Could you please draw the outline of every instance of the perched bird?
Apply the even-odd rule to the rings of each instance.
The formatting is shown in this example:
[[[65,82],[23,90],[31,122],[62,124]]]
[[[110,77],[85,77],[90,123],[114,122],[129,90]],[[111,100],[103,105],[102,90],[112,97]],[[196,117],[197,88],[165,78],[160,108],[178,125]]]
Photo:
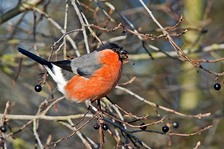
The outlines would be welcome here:
[[[46,69],[49,74],[53,79],[56,82],[58,90],[63,94],[64,94],[67,99],[78,102],[83,102],[87,100],[95,101],[107,95],[117,84],[121,76],[122,66],[124,62],[128,59],[128,52],[118,45],[114,43],[108,43],[101,46],[97,49],[91,53],[80,56],[71,60],[66,60],[51,62],[44,59],[28,51],[18,47],[18,51],[37,62],[43,65]]]

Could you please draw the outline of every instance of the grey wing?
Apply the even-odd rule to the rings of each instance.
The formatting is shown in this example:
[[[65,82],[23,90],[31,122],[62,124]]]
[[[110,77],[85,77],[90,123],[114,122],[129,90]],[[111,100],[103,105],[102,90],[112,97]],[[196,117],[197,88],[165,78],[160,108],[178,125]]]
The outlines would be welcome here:
[[[88,78],[97,70],[102,67],[102,65],[99,61],[99,53],[96,51],[93,52],[74,59],[71,62],[71,68],[73,72],[74,73],[84,77]]]

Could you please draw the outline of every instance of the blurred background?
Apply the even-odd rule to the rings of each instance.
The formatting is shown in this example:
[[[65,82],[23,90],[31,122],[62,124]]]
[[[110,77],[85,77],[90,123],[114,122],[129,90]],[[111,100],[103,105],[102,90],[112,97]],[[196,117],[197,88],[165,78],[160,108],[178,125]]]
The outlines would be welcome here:
[[[58,41],[65,32],[83,28],[73,4],[75,1],[84,18],[88,44],[91,52],[100,45],[99,39],[104,42],[111,41],[123,46],[129,53],[129,62],[124,66],[120,85],[149,101],[168,108],[187,114],[211,113],[211,116],[202,119],[181,117],[160,109],[156,109],[121,90],[115,89],[108,95],[112,101],[127,111],[138,116],[150,115],[146,123],[158,120],[158,114],[165,118],[164,123],[146,127],[150,130],[162,131],[162,126],[166,125],[170,126],[170,132],[186,134],[194,132],[212,124],[212,128],[199,134],[188,137],[163,135],[158,133],[142,132],[135,134],[152,148],[194,148],[199,140],[202,144],[197,148],[204,148],[215,149],[222,148],[224,132],[223,109],[224,97],[223,88],[218,90],[213,87],[217,83],[223,86],[223,78],[221,74],[218,78],[213,74],[194,67],[188,62],[182,62],[168,41],[162,35],[161,31],[143,7],[139,0],[103,1],[99,0],[68,0],[64,1],[56,0],[0,0],[0,113],[4,112],[6,102],[10,101],[10,114],[27,115],[35,115],[41,102],[62,96],[56,89],[54,82],[48,77],[42,92],[38,93],[34,91],[34,86],[40,83],[45,70],[40,65],[18,53],[17,47],[21,47],[36,53],[45,58],[51,57],[51,61],[75,57],[87,53],[83,32],[72,32],[65,39]],[[168,31],[177,45],[181,47],[190,58],[212,60],[219,59],[224,56],[224,34],[223,30],[224,24],[223,20],[224,16],[224,1],[204,0],[143,0],[158,21],[164,27],[172,27]],[[40,120],[38,132],[41,140],[44,144],[50,134],[54,141],[70,134],[71,130],[55,121]],[[35,148],[35,139],[32,129],[32,125],[28,125],[24,130],[7,139],[8,148]],[[86,113],[87,109],[85,105],[63,100],[50,110],[46,115],[59,116]],[[79,137],[75,134],[72,138],[57,145],[57,148],[85,148]],[[99,133],[92,127],[97,122],[93,120],[80,131],[95,142],[99,143]],[[215,63],[201,63],[203,67],[213,72],[222,73],[224,68],[223,61]],[[7,121],[8,132],[17,130],[28,121],[24,120],[12,120]],[[116,147],[116,142],[111,135],[105,132],[105,141],[104,148],[112,148]],[[179,128],[171,127],[174,122],[178,122]],[[122,84],[129,81],[135,77],[134,81],[126,85]],[[122,27],[112,30],[121,23]],[[179,21],[182,15],[183,20]]]

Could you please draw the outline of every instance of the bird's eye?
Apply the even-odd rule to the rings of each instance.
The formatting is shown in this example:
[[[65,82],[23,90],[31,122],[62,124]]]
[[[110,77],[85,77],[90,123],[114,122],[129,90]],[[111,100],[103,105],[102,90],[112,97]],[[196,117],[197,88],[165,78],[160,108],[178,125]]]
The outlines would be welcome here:
[[[116,52],[120,51],[116,48],[111,49],[115,52]]]

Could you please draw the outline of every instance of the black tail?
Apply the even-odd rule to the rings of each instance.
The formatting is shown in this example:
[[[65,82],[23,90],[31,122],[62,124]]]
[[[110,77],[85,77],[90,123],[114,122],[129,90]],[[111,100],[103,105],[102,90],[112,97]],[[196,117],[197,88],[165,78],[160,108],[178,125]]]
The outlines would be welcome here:
[[[19,47],[18,46],[18,51],[28,57],[41,64],[44,65],[48,66],[51,70],[52,68],[52,64],[46,60],[28,51]]]

